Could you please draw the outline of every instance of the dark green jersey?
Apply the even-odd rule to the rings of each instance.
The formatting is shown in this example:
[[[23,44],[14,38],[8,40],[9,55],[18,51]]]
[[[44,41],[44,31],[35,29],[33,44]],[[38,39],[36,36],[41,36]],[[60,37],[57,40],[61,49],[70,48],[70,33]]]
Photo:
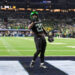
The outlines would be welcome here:
[[[43,32],[43,27],[41,22],[37,22],[33,25],[32,30],[35,34],[43,33],[44,31]]]

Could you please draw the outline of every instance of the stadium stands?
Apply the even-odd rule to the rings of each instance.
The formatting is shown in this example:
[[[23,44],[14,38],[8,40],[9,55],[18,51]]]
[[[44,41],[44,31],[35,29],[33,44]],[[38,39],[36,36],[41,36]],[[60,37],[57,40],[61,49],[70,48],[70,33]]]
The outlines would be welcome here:
[[[61,34],[60,37],[63,36],[61,37],[66,37],[64,36],[69,37],[67,36],[71,37],[72,37],[72,36],[74,32],[75,19],[74,15],[75,17],[75,12],[68,12],[68,13],[66,12],[62,13],[64,12],[57,12],[43,11],[37,11],[39,12],[39,16],[40,18],[43,22],[44,26],[47,31],[51,31],[54,30],[55,32],[54,36],[58,36],[56,35],[60,36],[58,35]],[[12,11],[6,10],[7,11],[0,10],[0,29],[27,29],[28,26],[30,22],[29,18],[30,20],[30,12],[32,12],[27,10],[25,11],[20,11],[10,10]],[[7,23],[4,21],[3,21],[5,17],[8,19]]]

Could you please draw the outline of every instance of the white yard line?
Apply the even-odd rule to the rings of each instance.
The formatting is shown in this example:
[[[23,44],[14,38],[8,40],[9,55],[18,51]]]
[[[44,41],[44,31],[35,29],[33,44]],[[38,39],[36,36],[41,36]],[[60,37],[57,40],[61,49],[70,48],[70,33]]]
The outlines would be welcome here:
[[[71,48],[75,48],[75,46],[65,46]]]
[[[23,38],[19,38],[17,39],[22,39],[29,40],[33,41],[35,39],[29,38],[25,38],[27,37]]]
[[[33,57],[33,55],[27,55],[29,54],[25,55],[12,55],[14,54],[8,55],[9,54],[5,55],[6,54],[0,56],[1,57]],[[44,56],[47,57],[71,57],[69,56],[75,57],[75,55],[54,55],[48,54]],[[39,57],[39,56],[38,55],[38,57]]]
[[[57,45],[62,45],[67,43],[58,42],[56,43],[53,43],[55,42],[51,43],[47,41],[48,44]],[[29,38],[20,38],[18,39],[23,39],[33,41],[35,39]]]
[[[48,44],[57,45],[65,45],[67,43],[49,43],[48,41]]]
[[[75,38],[61,38],[63,37],[57,38],[55,36],[55,39],[66,39],[71,40],[75,40]]]
[[[75,50],[46,50],[46,52],[49,52],[54,51],[52,52],[56,51],[59,52],[68,51],[73,52],[71,51],[75,52]],[[10,52],[21,51],[28,52],[32,52],[37,50],[10,50]],[[0,50],[0,52],[3,52],[7,50],[5,50]]]

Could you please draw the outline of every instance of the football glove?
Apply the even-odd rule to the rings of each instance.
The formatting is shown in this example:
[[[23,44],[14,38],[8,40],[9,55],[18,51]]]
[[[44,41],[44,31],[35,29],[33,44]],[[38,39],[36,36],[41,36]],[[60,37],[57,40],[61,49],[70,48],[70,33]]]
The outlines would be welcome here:
[[[54,40],[53,36],[48,36],[48,40],[49,42],[53,42]]]

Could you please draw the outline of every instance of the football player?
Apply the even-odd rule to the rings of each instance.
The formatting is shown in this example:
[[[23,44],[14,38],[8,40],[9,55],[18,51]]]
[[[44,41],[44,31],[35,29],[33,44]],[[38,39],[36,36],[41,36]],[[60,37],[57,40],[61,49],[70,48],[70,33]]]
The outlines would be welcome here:
[[[30,67],[34,67],[35,61],[39,54],[40,54],[40,61],[41,59],[40,67],[45,68],[47,68],[45,64],[44,63],[44,59],[46,47],[46,43],[45,34],[47,35],[47,34],[43,27],[42,23],[39,19],[38,12],[36,11],[32,11],[30,15],[31,21],[30,26],[29,24],[28,28],[31,29],[34,34],[34,39],[36,47],[36,51],[30,64]]]

